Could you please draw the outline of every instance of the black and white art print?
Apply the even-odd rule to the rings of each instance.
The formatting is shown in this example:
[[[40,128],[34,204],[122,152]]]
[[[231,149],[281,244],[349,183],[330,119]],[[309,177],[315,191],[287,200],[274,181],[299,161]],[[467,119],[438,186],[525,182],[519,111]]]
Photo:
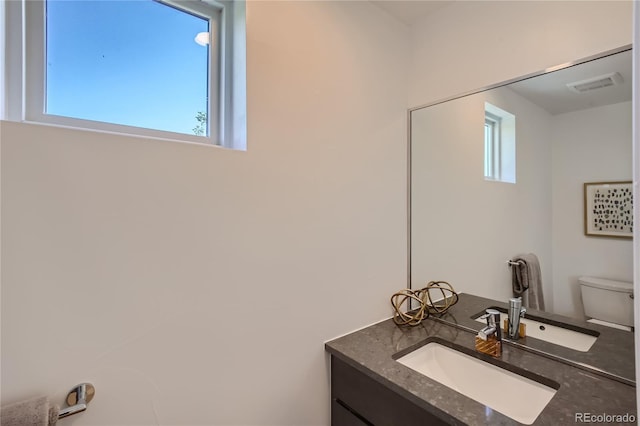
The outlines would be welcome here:
[[[633,191],[631,182],[596,182],[584,184],[585,228],[585,235],[590,236],[632,238],[633,232]]]

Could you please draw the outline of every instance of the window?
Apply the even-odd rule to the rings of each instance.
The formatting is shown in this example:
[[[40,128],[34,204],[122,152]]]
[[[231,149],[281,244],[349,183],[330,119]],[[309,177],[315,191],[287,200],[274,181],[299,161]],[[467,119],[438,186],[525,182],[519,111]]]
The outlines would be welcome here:
[[[82,128],[220,145],[242,149],[246,147],[246,86],[244,28],[244,1],[113,0],[67,1],[63,0],[25,1],[7,3],[8,30],[13,34],[24,33],[22,70],[7,68],[6,77],[12,87],[17,75],[25,75],[19,85],[25,88],[19,93],[8,93],[8,118]],[[26,32],[22,30],[14,19],[23,7]],[[14,45],[13,53],[23,50]]]
[[[494,115],[485,111],[485,134],[484,138],[485,142],[484,169],[484,175],[486,179],[496,180],[499,175],[499,168],[500,160],[499,156],[500,146],[500,117]]]
[[[485,180],[515,183],[516,179],[515,136],[515,116],[489,103],[485,103],[484,147],[484,176]]]

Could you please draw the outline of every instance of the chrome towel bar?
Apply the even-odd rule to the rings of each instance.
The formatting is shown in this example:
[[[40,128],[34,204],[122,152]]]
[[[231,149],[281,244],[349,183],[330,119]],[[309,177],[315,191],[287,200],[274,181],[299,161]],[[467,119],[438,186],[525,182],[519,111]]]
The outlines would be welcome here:
[[[87,407],[88,403],[90,403],[95,394],[95,389],[93,385],[89,383],[82,383],[73,388],[68,394],[66,400],[68,407],[64,408],[59,411],[58,419],[60,419],[85,411]]]

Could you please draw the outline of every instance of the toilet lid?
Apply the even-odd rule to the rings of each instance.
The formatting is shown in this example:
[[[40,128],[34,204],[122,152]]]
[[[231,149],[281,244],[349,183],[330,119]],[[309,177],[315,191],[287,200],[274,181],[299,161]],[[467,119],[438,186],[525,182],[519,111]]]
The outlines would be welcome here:
[[[611,280],[607,279],[593,277],[589,277],[585,276],[578,279],[578,282],[583,285],[590,287],[630,293],[633,291],[633,284],[629,282]]]
[[[626,326],[608,322],[596,319],[588,319],[587,322],[601,325],[609,327],[615,328],[626,331],[631,331],[631,327]]]

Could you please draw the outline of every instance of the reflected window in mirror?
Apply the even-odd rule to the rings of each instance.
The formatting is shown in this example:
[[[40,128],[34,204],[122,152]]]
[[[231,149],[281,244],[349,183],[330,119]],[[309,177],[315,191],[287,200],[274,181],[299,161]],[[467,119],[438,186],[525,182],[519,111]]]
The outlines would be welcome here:
[[[500,159],[496,154],[499,150],[500,128],[500,118],[485,111],[484,158],[484,175],[485,179],[493,180],[497,180],[499,169],[496,164],[496,159]]]
[[[516,183],[516,168],[515,145],[516,140],[515,129],[515,115],[485,101],[484,153],[484,176],[485,180],[513,183]]]

